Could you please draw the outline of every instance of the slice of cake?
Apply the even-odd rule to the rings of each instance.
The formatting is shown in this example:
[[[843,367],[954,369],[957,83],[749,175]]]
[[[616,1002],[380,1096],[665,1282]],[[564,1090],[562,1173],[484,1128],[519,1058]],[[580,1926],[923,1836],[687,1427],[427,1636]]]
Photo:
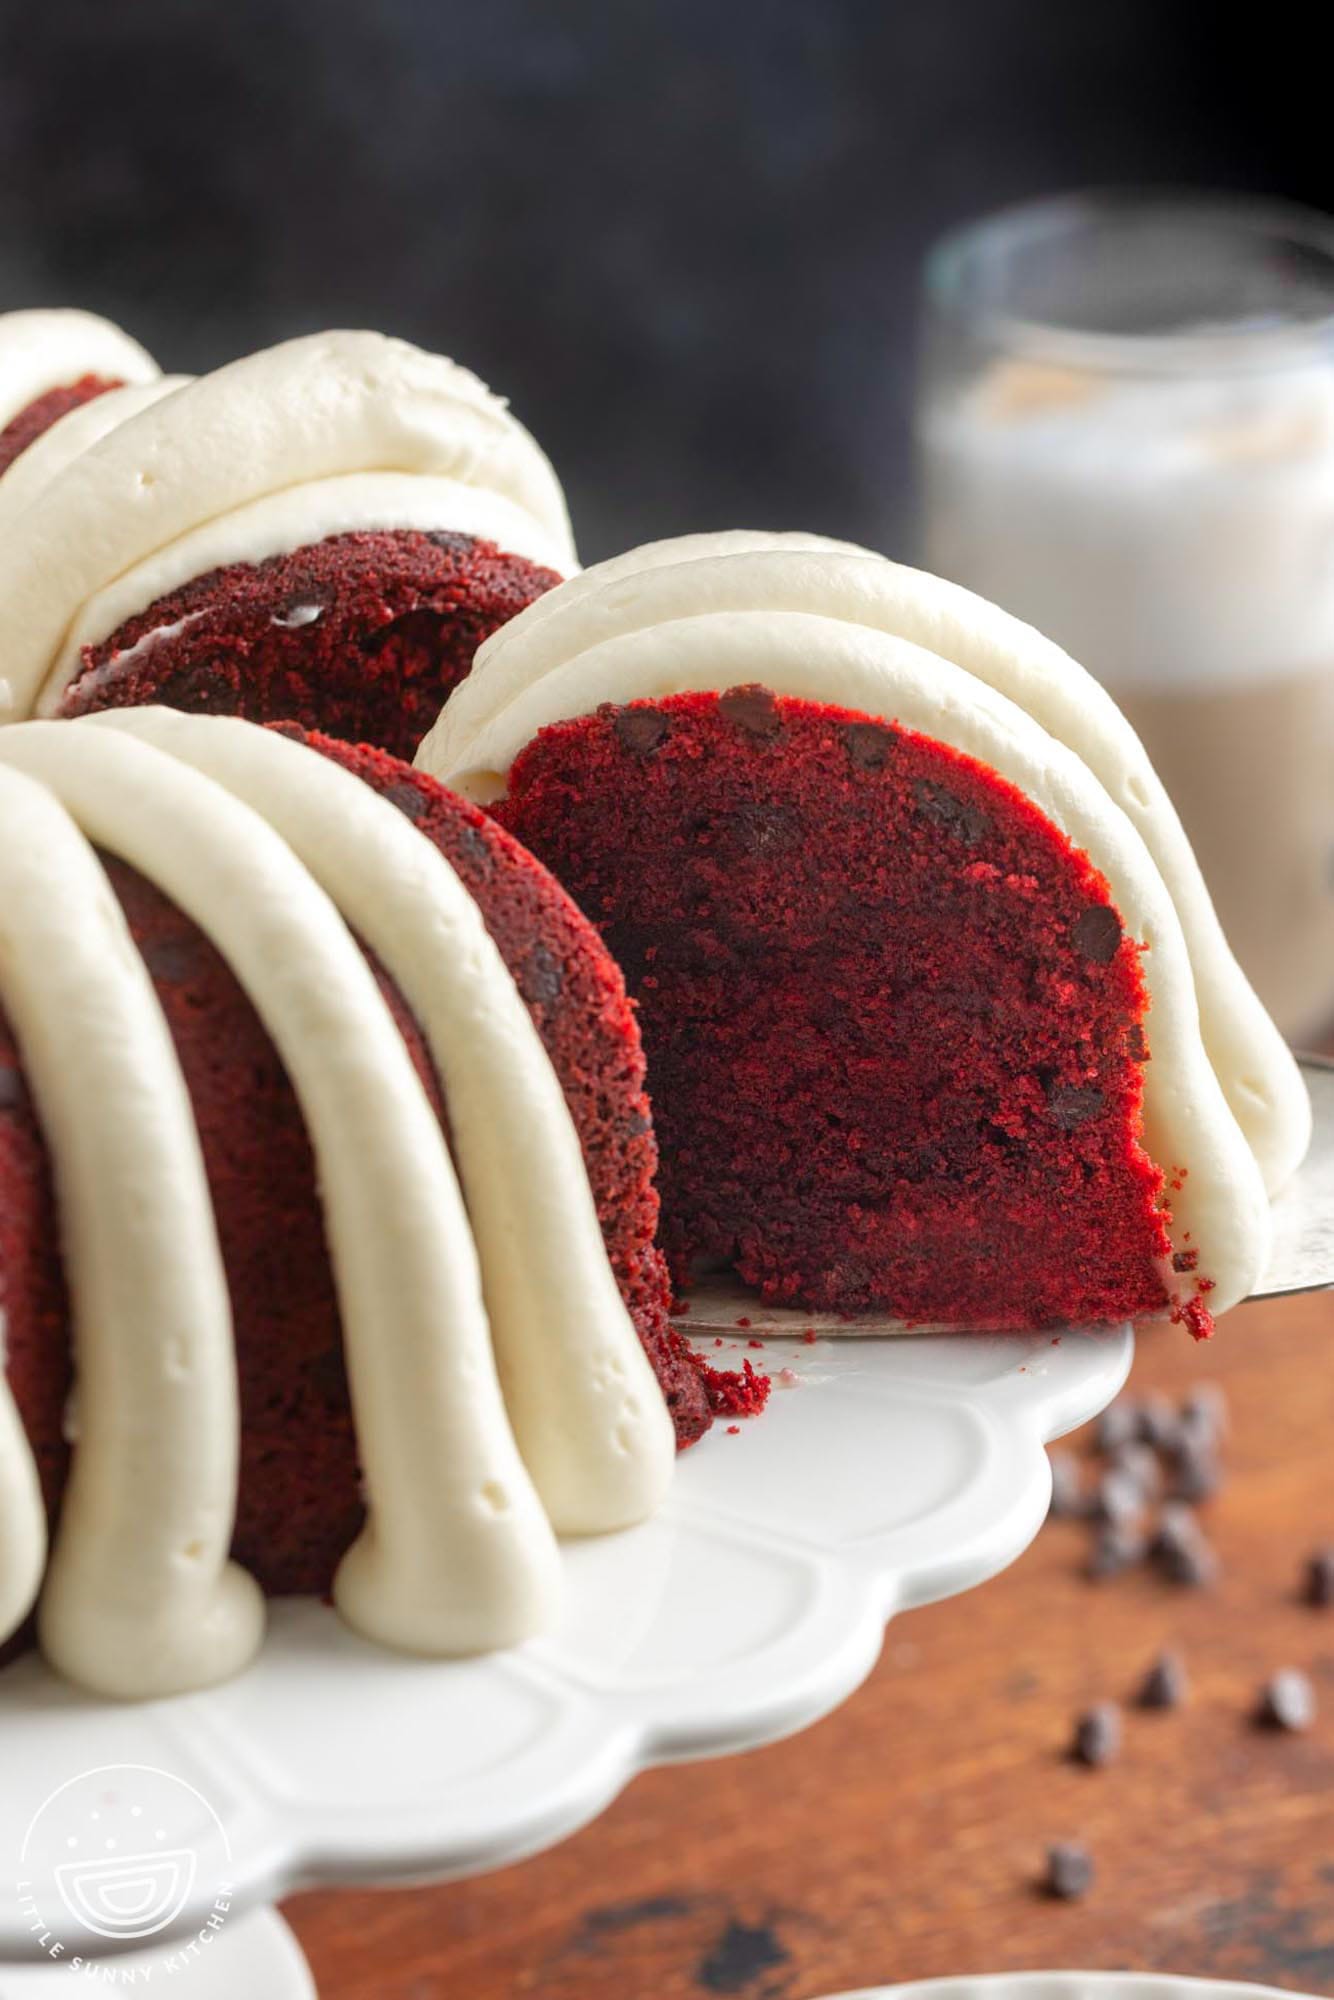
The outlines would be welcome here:
[[[638,1004],[662,1159],[663,1242],[682,1283],[700,1263],[727,1263],[769,1300],[958,1327],[1049,1327],[1171,1314],[1201,1334],[1257,1281],[1269,1238],[1268,1198],[1303,1154],[1310,1111],[1295,1065],[1228,952],[1180,826],[1131,731],[1106,695],[1055,646],[966,593],[858,550],[802,536],[717,535],[655,545],[596,568],[537,603],[487,645],[419,754],[421,765],[480,801],[547,864],[602,931]]]
[[[662,1498],[675,1446],[709,1423],[704,1384],[668,1328],[641,1047],[619,972],[564,892],[486,815],[386,755],[228,720],[147,710],[0,730],[0,1290],[8,1389],[0,1378],[0,1641],[20,1632],[36,1591],[43,1649],[68,1676],[108,1695],[174,1692],[237,1671],[259,1643],[263,1594],[329,1592],[358,1629],[385,1643],[434,1654],[503,1646],[548,1623],[558,1576],[553,1532],[596,1532],[644,1518]]]
[[[564,501],[552,467],[531,437],[477,378],[448,360],[374,333],[330,333],[298,339],[222,368],[133,415],[46,481],[0,543],[0,638],[11,695],[0,721],[162,702],[177,708],[296,722],[409,756],[485,637],[577,566]]]
[[[73,310],[27,310],[0,315],[0,481],[33,443],[68,414],[122,385],[148,383],[157,376],[157,366],[141,346],[111,323],[90,313]]]

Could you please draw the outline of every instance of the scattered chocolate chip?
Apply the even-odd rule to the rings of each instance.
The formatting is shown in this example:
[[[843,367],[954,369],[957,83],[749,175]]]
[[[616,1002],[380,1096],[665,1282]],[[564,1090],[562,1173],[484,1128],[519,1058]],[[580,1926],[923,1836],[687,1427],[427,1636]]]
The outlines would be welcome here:
[[[1296,1669],[1283,1669],[1273,1675],[1262,1689],[1256,1713],[1258,1721],[1264,1726],[1300,1733],[1310,1728],[1315,1719],[1317,1706],[1314,1688],[1307,1675]]]
[[[773,691],[756,684],[749,684],[728,689],[719,698],[719,709],[726,720],[747,733],[761,739],[772,739],[783,727]]]
[[[1313,1608],[1329,1608],[1334,1605],[1334,1546],[1327,1546],[1313,1552],[1307,1559],[1304,1575],[1303,1600]],[[0,1088],[3,1082],[3,1073],[0,1071]]]
[[[381,795],[414,823],[418,822],[426,815],[431,802],[429,793],[426,788],[407,779],[398,779],[385,787]]]
[[[465,825],[458,828],[455,837],[454,860],[470,865],[481,875],[488,873],[494,868],[494,853],[486,835],[480,827]]]
[[[1206,1438],[1212,1442],[1220,1441],[1227,1435],[1229,1420],[1227,1396],[1221,1384],[1207,1381],[1198,1385],[1182,1400],[1178,1420],[1179,1429],[1196,1438]],[[1194,1255],[1198,1263],[1198,1253],[1188,1253]]]
[[[1096,1434],[1098,1449],[1105,1454],[1113,1453],[1126,1444],[1136,1440],[1139,1435],[1138,1407],[1128,1398],[1120,1398],[1109,1406],[1099,1418]]]
[[[886,725],[874,722],[859,722],[844,725],[841,732],[852,766],[859,770],[878,771],[884,768],[897,741],[897,733]]]
[[[1163,1481],[1162,1468],[1157,1454],[1148,1446],[1133,1440],[1117,1447],[1111,1458],[1113,1472],[1134,1485],[1140,1496],[1143,1505],[1155,1500],[1161,1492]]]
[[[1122,938],[1122,927],[1116,911],[1108,905],[1094,905],[1084,910],[1074,924],[1071,935],[1075,949],[1093,962],[1104,965],[1110,963],[1115,956]]]
[[[25,1108],[30,1100],[25,1079],[21,1071],[14,1066],[0,1063],[0,1111]]]
[[[1182,1432],[1169,1456],[1171,1463],[1171,1492],[1175,1498],[1193,1505],[1210,1499],[1222,1488],[1224,1477],[1221,1462],[1212,1440],[1193,1438],[1189,1432]]]
[[[613,722],[614,733],[623,747],[637,755],[648,756],[660,746],[670,732],[670,718],[657,708],[631,706],[616,710]]]
[[[1114,1761],[1120,1753],[1122,1741],[1122,1721],[1120,1708],[1113,1702],[1105,1701],[1094,1705],[1077,1719],[1072,1746],[1072,1757],[1093,1768],[1100,1768]]]
[[[1089,1502],[1083,1488],[1081,1470],[1078,1461],[1069,1452],[1051,1452],[1050,1457],[1052,1491],[1049,1512],[1050,1518],[1073,1519],[1085,1517],[1089,1511]]]
[[[1178,1418],[1170,1402],[1165,1396],[1154,1394],[1145,1398],[1138,1406],[1138,1436],[1142,1441],[1158,1450],[1171,1450],[1176,1443],[1178,1436]]]
[[[1131,1061],[1142,1064],[1150,1060],[1150,1053],[1142,1024],[1134,1023],[1127,1031],[1125,1044],[1128,1057]]]
[[[1074,1132],[1102,1112],[1105,1102],[1104,1094],[1096,1088],[1054,1085],[1046,1091],[1049,1114],[1061,1130]]]
[[[517,982],[524,997],[530,1004],[550,1006],[557,1001],[564,987],[564,969],[560,961],[545,943],[539,941],[532,948],[522,963]]]
[[[1185,1274],[1198,1269],[1199,1253],[1194,1249],[1174,1251],[1171,1260],[1173,1270],[1180,1274]]]
[[[1153,1710],[1169,1710],[1183,1706],[1188,1697],[1188,1683],[1184,1664],[1179,1654],[1164,1650],[1152,1664],[1145,1675],[1137,1694],[1137,1704],[1142,1708]]]
[[[1118,1467],[1114,1467],[1102,1475],[1097,1484],[1094,1503],[1095,1518],[1105,1523],[1122,1525],[1140,1519],[1146,1504],[1146,1497],[1140,1482],[1132,1473]]]
[[[446,552],[460,555],[469,551],[474,545],[474,538],[456,531],[440,530],[427,531],[427,539]]]
[[[1092,1581],[1106,1580],[1140,1564],[1146,1556],[1148,1544],[1139,1528],[1126,1522],[1102,1523],[1093,1538],[1084,1573]]]
[[[1207,1541],[1193,1513],[1182,1503],[1171,1503],[1163,1509],[1150,1550],[1151,1558],[1163,1575],[1173,1582],[1188,1588],[1206,1588],[1217,1580],[1221,1567],[1217,1554]]]
[[[990,821],[981,809],[959,798],[945,788],[929,780],[914,780],[913,791],[920,811],[943,826],[966,845],[973,846],[989,831]]]
[[[1048,1894],[1059,1900],[1076,1900],[1087,1894],[1095,1879],[1095,1870],[1092,1858],[1086,1849],[1074,1842],[1058,1842],[1048,1846],[1045,1885]]]

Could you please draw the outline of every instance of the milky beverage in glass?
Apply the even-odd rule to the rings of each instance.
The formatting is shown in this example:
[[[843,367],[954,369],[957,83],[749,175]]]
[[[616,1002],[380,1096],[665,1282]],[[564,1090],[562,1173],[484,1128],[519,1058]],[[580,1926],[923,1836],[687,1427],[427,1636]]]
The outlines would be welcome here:
[[[982,225],[941,247],[928,278],[928,332],[919,420],[926,564],[1040,627],[1106,684],[1143,739],[1195,846],[1234,950],[1282,1027],[1295,1037],[1314,1034],[1334,1015],[1334,238],[1322,220],[1266,207],[1134,200],[1043,204]]]

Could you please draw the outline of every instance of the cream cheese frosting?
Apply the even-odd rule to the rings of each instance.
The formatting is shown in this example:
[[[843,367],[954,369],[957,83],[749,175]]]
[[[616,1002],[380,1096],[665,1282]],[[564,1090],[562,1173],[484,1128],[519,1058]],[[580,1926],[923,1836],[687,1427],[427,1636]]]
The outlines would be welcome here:
[[[419,765],[479,801],[502,795],[515,757],[546,727],[611,704],[748,683],[894,720],[976,758],[1021,789],[1105,876],[1129,933],[1148,948],[1142,962],[1150,1003],[1147,1028],[1154,1059],[1145,1069],[1145,1145],[1164,1168],[1189,1170],[1173,1200],[1175,1241],[1192,1246],[1215,1285],[1210,1307],[1222,1312],[1254,1288],[1268,1250],[1270,1223],[1263,1159],[1277,1181],[1301,1158],[1310,1112],[1291,1058],[1272,1028],[1228,1062],[1229,1034],[1240,1035],[1259,1008],[1224,945],[1175,818],[1125,724],[1108,739],[1110,702],[1062,654],[976,600],[864,553],[802,539],[744,535],[662,544],[590,571],[539,601],[489,641],[418,753]],[[1197,995],[1207,990],[1214,1045],[1206,1049]],[[1168,1294],[1186,1303],[1190,1283],[1166,1271]],[[1249,1110],[1263,1144],[1241,1127],[1236,1110]]]
[[[687,537],[650,545],[585,573],[540,599],[488,640],[417,755],[423,767],[453,782],[491,763],[492,725],[542,682],[641,632],[707,616],[762,610],[776,619],[798,614],[844,623],[909,643],[929,659],[966,674],[980,699],[986,688],[1008,699],[1049,739],[1070,751],[1083,765],[1107,803],[1133,824],[1166,888],[1185,938],[1206,1048],[1220,1086],[1273,1194],[1297,1167],[1310,1140],[1310,1106],[1296,1064],[1228,948],[1186,834],[1137,737],[1108,694],[1063,651],[1030,627],[960,587],[851,546],[814,537],[738,532]],[[788,690],[848,704],[816,650],[809,688]],[[767,680],[758,657],[748,678]],[[632,699],[623,689],[600,699]]]
[[[0,723],[53,708],[72,663],[64,642],[90,602],[127,574],[207,524],[289,489],[316,489],[351,474],[396,474],[451,481],[494,498],[523,516],[531,543],[563,558],[555,565],[566,572],[577,565],[563,495],[551,465],[529,434],[477,378],[451,361],[378,334],[353,332],[307,336],[242,359],[198,380],[116,427],[46,485],[0,548],[0,629],[10,690]]]
[[[89,375],[127,383],[145,383],[158,375],[157,365],[143,347],[107,319],[76,309],[37,309],[0,314],[0,430],[37,398]]]
[[[107,1694],[174,1692],[237,1669],[259,1641],[258,1593],[224,1558],[235,1504],[235,1379],[225,1290],[184,1082],[153,991],[87,841],[120,856],[159,886],[215,943],[248,993],[289,1071],[313,1140],[337,1286],[369,1522],[338,1570],[334,1598],[347,1621],[379,1642],[437,1655],[508,1645],[549,1623],[560,1584],[553,1524],[587,1533],[641,1519],[662,1499],[674,1455],[672,1425],[608,1266],[575,1132],[537,1033],[467,893],[432,844],[358,779],[303,746],[242,722],[142,710],[0,731],[0,857],[12,876],[20,853],[41,878],[5,929],[0,996],[14,1020],[72,1227],[68,1256],[78,1315],[79,1432],[71,1483],[38,1620],[44,1645],[68,1676]],[[442,1076],[473,1217],[469,1221],[441,1129],[340,905],[415,1004]],[[0,1602],[18,1623],[41,1548],[11,1528],[0,1540]],[[0,1403],[0,1493],[25,1493],[24,1445]],[[67,1048],[72,1022],[96,1030]]]
[[[0,476],[0,533],[8,533],[10,523],[20,520],[40,490],[118,425],[186,384],[192,378],[181,376],[160,376],[153,380],[109,390],[67,412],[38,436]]]

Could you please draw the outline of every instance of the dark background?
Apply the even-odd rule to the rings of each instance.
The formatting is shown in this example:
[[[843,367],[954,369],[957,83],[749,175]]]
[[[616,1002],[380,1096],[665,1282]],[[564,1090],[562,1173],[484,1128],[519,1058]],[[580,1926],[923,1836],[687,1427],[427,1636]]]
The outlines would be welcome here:
[[[24,0],[0,0],[0,305],[84,304],[125,323],[172,369],[195,371],[293,332],[337,324],[377,326],[455,355],[509,396],[563,474],[586,561],[652,535],[720,525],[803,526],[900,548],[906,537],[914,279],[923,248],[943,225],[1017,198],[1080,185],[1149,180],[1255,188],[1334,207],[1328,94],[1312,32],[1319,13],[1162,0],[535,0]]]

